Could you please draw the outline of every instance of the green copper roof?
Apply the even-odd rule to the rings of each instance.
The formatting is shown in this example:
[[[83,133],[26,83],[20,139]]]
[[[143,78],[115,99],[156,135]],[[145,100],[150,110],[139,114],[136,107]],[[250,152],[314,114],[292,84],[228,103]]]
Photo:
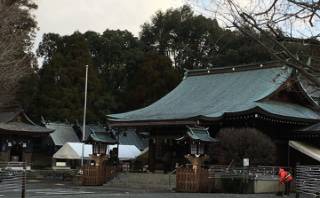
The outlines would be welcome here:
[[[80,142],[79,138],[76,133],[72,126],[72,125],[60,123],[46,123],[45,125],[48,129],[52,129],[55,131],[49,135],[55,145],[58,146],[63,146],[65,143],[70,142]]]
[[[302,119],[320,119],[319,115],[310,109],[297,104],[295,104],[266,100],[266,98],[279,89],[288,79],[292,74],[292,69],[285,67],[265,67],[261,66],[253,69],[244,69],[236,67],[229,70],[220,71],[215,73],[208,70],[208,74],[194,75],[190,75],[183,80],[175,89],[151,105],[141,109],[124,113],[108,115],[109,120],[113,122],[135,122],[156,121],[183,120],[196,118],[199,119],[217,119],[228,113],[238,113],[251,110],[259,110],[277,116],[282,116],[287,118]]]
[[[136,131],[132,129],[129,129],[124,132],[119,134],[118,139],[119,137],[119,143],[122,145],[134,145],[140,150],[144,150],[147,146],[148,148],[148,138],[144,138],[140,135],[136,133]]]
[[[0,134],[3,133],[10,133],[14,134],[16,131],[16,135],[17,133],[21,133],[40,134],[48,134],[54,131],[53,129],[49,129],[45,127],[30,124],[18,121],[16,121],[12,122],[4,123],[0,122]]]
[[[89,143],[91,141],[98,142],[109,144],[115,144],[118,142],[112,137],[110,136],[112,135],[105,132],[93,132],[89,135],[88,140]]]

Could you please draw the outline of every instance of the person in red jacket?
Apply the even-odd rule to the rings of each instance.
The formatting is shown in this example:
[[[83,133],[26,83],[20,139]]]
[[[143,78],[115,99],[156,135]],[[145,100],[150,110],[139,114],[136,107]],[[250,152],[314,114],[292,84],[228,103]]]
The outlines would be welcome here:
[[[289,195],[290,191],[290,184],[293,179],[293,178],[289,172],[284,170],[285,169],[281,168],[279,170],[278,176],[279,174],[279,180],[280,184],[285,185],[285,195]]]

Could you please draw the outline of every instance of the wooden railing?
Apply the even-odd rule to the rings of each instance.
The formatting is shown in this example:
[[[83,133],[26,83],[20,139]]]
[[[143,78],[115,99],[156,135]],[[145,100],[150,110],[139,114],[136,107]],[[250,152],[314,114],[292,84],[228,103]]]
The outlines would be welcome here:
[[[82,169],[83,173],[82,178],[82,185],[89,186],[97,186],[102,185],[113,178],[117,173],[119,171],[117,166],[96,166],[84,165]]]
[[[192,169],[192,167],[188,166],[184,167],[177,168],[176,173],[176,191],[181,192],[208,192],[209,179],[208,178],[208,170],[204,168],[200,168],[196,170]]]
[[[105,166],[96,166],[84,165],[82,168],[83,173],[82,178],[82,185],[89,186],[97,186],[102,185],[105,183],[106,179],[106,171]]]

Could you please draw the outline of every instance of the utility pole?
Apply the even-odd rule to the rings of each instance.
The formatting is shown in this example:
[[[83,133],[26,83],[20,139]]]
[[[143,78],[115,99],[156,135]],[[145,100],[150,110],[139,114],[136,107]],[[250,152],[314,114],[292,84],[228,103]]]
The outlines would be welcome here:
[[[81,166],[85,165],[84,164],[84,150],[85,134],[86,118],[86,113],[87,97],[87,89],[88,73],[88,65],[86,65],[85,83],[84,100],[84,105],[83,118],[82,135],[82,151],[81,162]]]

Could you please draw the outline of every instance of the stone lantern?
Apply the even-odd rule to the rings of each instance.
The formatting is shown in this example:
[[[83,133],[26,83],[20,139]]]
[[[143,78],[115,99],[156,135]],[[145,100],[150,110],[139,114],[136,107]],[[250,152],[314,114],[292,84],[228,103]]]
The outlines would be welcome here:
[[[107,160],[108,159],[107,150],[108,145],[112,145],[117,144],[117,140],[114,138],[113,138],[111,134],[106,132],[91,132],[86,142],[90,144],[92,144],[92,155],[90,156],[95,162],[95,166],[99,166],[103,164],[103,162]]]
[[[204,161],[208,160],[209,158],[207,154],[207,150],[206,149],[207,145],[214,143],[216,143],[219,141],[216,139],[211,137],[208,131],[208,128],[200,127],[187,127],[188,129],[185,135],[177,139],[178,142],[181,142],[189,145],[189,151],[187,155],[185,155],[185,158],[189,160],[192,165],[194,170],[197,171],[203,165]]]

